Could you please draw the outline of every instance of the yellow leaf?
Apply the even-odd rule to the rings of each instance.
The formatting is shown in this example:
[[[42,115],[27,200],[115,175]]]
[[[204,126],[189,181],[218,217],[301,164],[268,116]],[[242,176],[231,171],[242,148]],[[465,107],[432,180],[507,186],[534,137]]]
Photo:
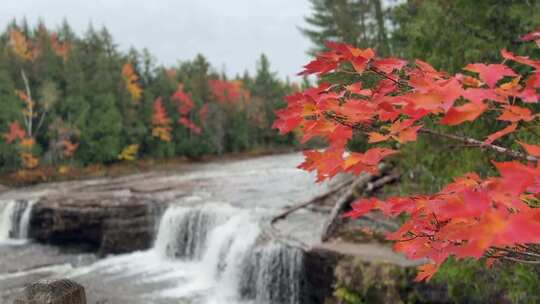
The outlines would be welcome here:
[[[166,142],[170,142],[172,138],[170,133],[171,129],[170,127],[165,127],[157,126],[159,127],[154,127],[152,130],[152,136],[153,136],[160,139],[161,140]]]
[[[34,146],[35,142],[33,138],[30,137],[26,137],[20,140],[22,141],[19,142],[19,146],[24,149],[30,149]]]
[[[62,175],[66,174],[70,171],[70,167],[66,165],[63,165],[58,168],[58,173]]]
[[[137,144],[133,144],[124,148],[121,153],[118,157],[121,160],[132,161],[136,160],[137,152],[138,154],[139,145]]]
[[[21,152],[19,155],[21,159],[23,166],[27,169],[32,169],[37,167],[39,163],[39,160],[32,155],[31,153],[25,152]]]
[[[122,77],[124,80],[124,84],[125,82],[126,89],[130,94],[134,102],[137,103],[140,101],[142,94],[142,88],[138,85],[137,81],[139,80],[139,77],[135,72],[131,64],[127,63],[123,65],[122,72]]]

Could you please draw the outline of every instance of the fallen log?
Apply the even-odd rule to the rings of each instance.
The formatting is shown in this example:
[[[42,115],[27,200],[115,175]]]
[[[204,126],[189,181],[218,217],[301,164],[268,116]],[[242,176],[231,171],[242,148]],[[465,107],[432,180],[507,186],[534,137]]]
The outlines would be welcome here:
[[[384,176],[372,182],[368,183],[368,184],[365,190],[364,189],[365,194],[370,194],[374,192],[378,189],[381,188],[386,185],[394,182],[400,179],[400,174],[394,173],[393,174],[387,175]]]
[[[352,184],[348,190],[338,199],[331,212],[328,219],[325,224],[322,232],[321,239],[323,242],[326,241],[335,229],[338,224],[338,218],[341,213],[355,197],[359,196],[359,191],[363,191],[367,184],[375,178],[375,176],[368,174],[363,174],[356,179]]]
[[[350,187],[337,201],[323,229],[321,240],[324,242],[328,240],[335,230],[341,221],[341,214],[349,205],[354,199],[366,194],[370,194],[377,189],[400,178],[398,174],[383,175],[389,170],[389,166],[382,164],[379,169],[379,175],[365,174],[362,175],[357,178]]]
[[[315,197],[306,202],[301,203],[288,209],[281,213],[275,216],[270,220],[272,225],[278,221],[286,218],[289,214],[313,204],[317,203],[321,201],[338,192],[353,183],[353,179],[349,179],[344,182],[326,192]]]

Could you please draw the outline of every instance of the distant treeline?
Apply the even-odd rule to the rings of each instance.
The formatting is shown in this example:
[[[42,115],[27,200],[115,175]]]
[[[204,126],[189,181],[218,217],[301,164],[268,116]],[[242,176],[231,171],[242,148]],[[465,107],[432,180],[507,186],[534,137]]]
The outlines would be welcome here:
[[[271,70],[269,60],[263,55],[259,58],[255,75],[246,74],[230,79],[217,72],[202,55],[172,67],[157,65],[154,57],[146,50],[120,51],[107,29],[97,30],[91,27],[80,37],[65,23],[53,32],[42,23],[34,27],[13,22],[0,36],[0,135],[0,165],[3,170],[36,167],[40,165],[107,163],[140,157],[160,158],[178,156],[196,157],[209,154],[218,154],[293,143],[294,137],[281,137],[270,127],[274,117],[273,111],[283,105],[283,97],[296,89],[293,84],[279,79]]]

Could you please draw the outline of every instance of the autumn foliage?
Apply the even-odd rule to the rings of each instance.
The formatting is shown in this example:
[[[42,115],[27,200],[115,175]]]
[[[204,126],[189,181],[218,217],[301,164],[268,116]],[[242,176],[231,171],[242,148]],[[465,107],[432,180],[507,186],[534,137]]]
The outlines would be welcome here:
[[[227,104],[236,103],[240,101],[245,101],[249,100],[250,96],[249,92],[242,87],[242,82],[237,80],[235,81],[229,81],[216,79],[214,80],[210,80],[209,84],[211,91],[215,98],[217,102],[223,104]]]
[[[171,141],[171,133],[172,129],[171,125],[171,121],[169,117],[163,104],[162,99],[158,97],[154,102],[153,107],[152,126],[153,124],[152,135],[155,137],[167,142]]]
[[[48,112],[55,102],[57,97],[49,92],[49,96],[40,96],[39,100],[32,98],[32,91],[29,80],[24,69],[22,67],[20,71],[24,85],[24,90],[16,90],[16,94],[22,103],[21,115],[23,119],[24,128],[20,126],[18,122],[11,122],[9,131],[3,136],[7,143],[17,143],[18,154],[24,169],[34,169],[39,165],[39,161],[32,151],[36,142],[35,138],[41,127]],[[12,29],[9,33],[9,49],[20,61],[33,63],[41,54],[42,47],[39,39],[28,39],[18,30]],[[65,42],[60,41],[55,33],[45,36],[49,41],[51,48],[54,54],[67,60],[69,53],[69,44]],[[74,143],[68,138],[62,138],[58,144],[61,148],[65,157],[72,157],[79,145]],[[40,33],[46,33],[45,28],[40,28]]]
[[[184,92],[183,84],[180,84],[175,92],[171,98],[176,105],[181,118],[178,119],[178,123],[189,129],[193,133],[197,134],[201,133],[201,128],[194,123],[190,119],[191,112],[194,110],[195,104],[192,99],[190,95]]]
[[[130,63],[125,63],[122,68],[122,77],[124,81],[126,89],[129,93],[131,97],[133,102],[137,104],[140,100],[142,96],[142,89],[138,83],[139,77],[136,73],[133,67]]]
[[[288,107],[277,112],[278,118],[273,125],[283,134],[296,130],[301,131],[303,143],[314,137],[324,138],[329,145],[324,149],[304,152],[305,161],[299,166],[308,171],[316,171],[319,182],[346,171],[356,174],[377,172],[380,162],[397,153],[400,146],[417,140],[418,135],[434,136],[493,151],[512,160],[492,163],[499,175],[485,178],[473,173],[458,177],[439,192],[431,195],[416,195],[408,197],[392,197],[385,200],[371,198],[355,201],[346,216],[356,218],[376,209],[391,218],[405,213],[408,217],[398,230],[386,236],[396,242],[394,249],[412,259],[423,259],[429,262],[419,267],[418,280],[429,279],[447,258],[487,258],[488,265],[499,259],[528,263],[540,260],[540,253],[536,244],[540,243],[540,170],[540,146],[520,141],[523,152],[492,144],[509,134],[535,125],[540,117],[534,106],[540,99],[540,61],[501,50],[503,61],[498,64],[473,63],[465,66],[462,73],[451,75],[437,70],[424,61],[409,62],[396,58],[379,58],[372,49],[359,49],[344,44],[327,43],[328,50],[306,65],[301,74],[323,77],[345,75],[352,77],[353,81],[337,81],[337,84],[322,83],[318,86],[287,97]],[[481,139],[465,137],[428,128],[427,123],[443,125],[449,130],[465,123],[493,117],[504,125],[502,129]],[[361,134],[367,138],[372,147],[363,153],[346,151],[346,146],[354,133]],[[521,37],[521,41],[535,41],[540,48],[540,30]]]

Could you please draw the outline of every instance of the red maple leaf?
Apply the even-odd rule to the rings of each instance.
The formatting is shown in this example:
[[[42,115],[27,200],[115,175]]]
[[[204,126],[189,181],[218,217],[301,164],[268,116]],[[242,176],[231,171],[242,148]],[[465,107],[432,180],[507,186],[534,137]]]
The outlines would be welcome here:
[[[448,111],[444,117],[440,122],[441,124],[450,125],[457,125],[462,123],[466,121],[474,121],[488,109],[486,105],[482,103],[475,103],[471,102],[461,106],[453,107]]]
[[[492,134],[487,137],[487,139],[483,142],[486,144],[490,144],[494,142],[496,140],[515,131],[518,125],[518,124],[514,122],[503,129]]]
[[[11,143],[15,141],[16,140],[21,140],[26,137],[26,132],[21,128],[18,122],[12,122],[9,127],[9,131],[3,135],[3,136],[7,143]]]
[[[478,73],[481,79],[491,88],[495,87],[495,84],[501,79],[506,76],[518,76],[513,70],[506,66],[502,64],[490,64],[477,63],[468,65],[463,69],[473,72]]]

